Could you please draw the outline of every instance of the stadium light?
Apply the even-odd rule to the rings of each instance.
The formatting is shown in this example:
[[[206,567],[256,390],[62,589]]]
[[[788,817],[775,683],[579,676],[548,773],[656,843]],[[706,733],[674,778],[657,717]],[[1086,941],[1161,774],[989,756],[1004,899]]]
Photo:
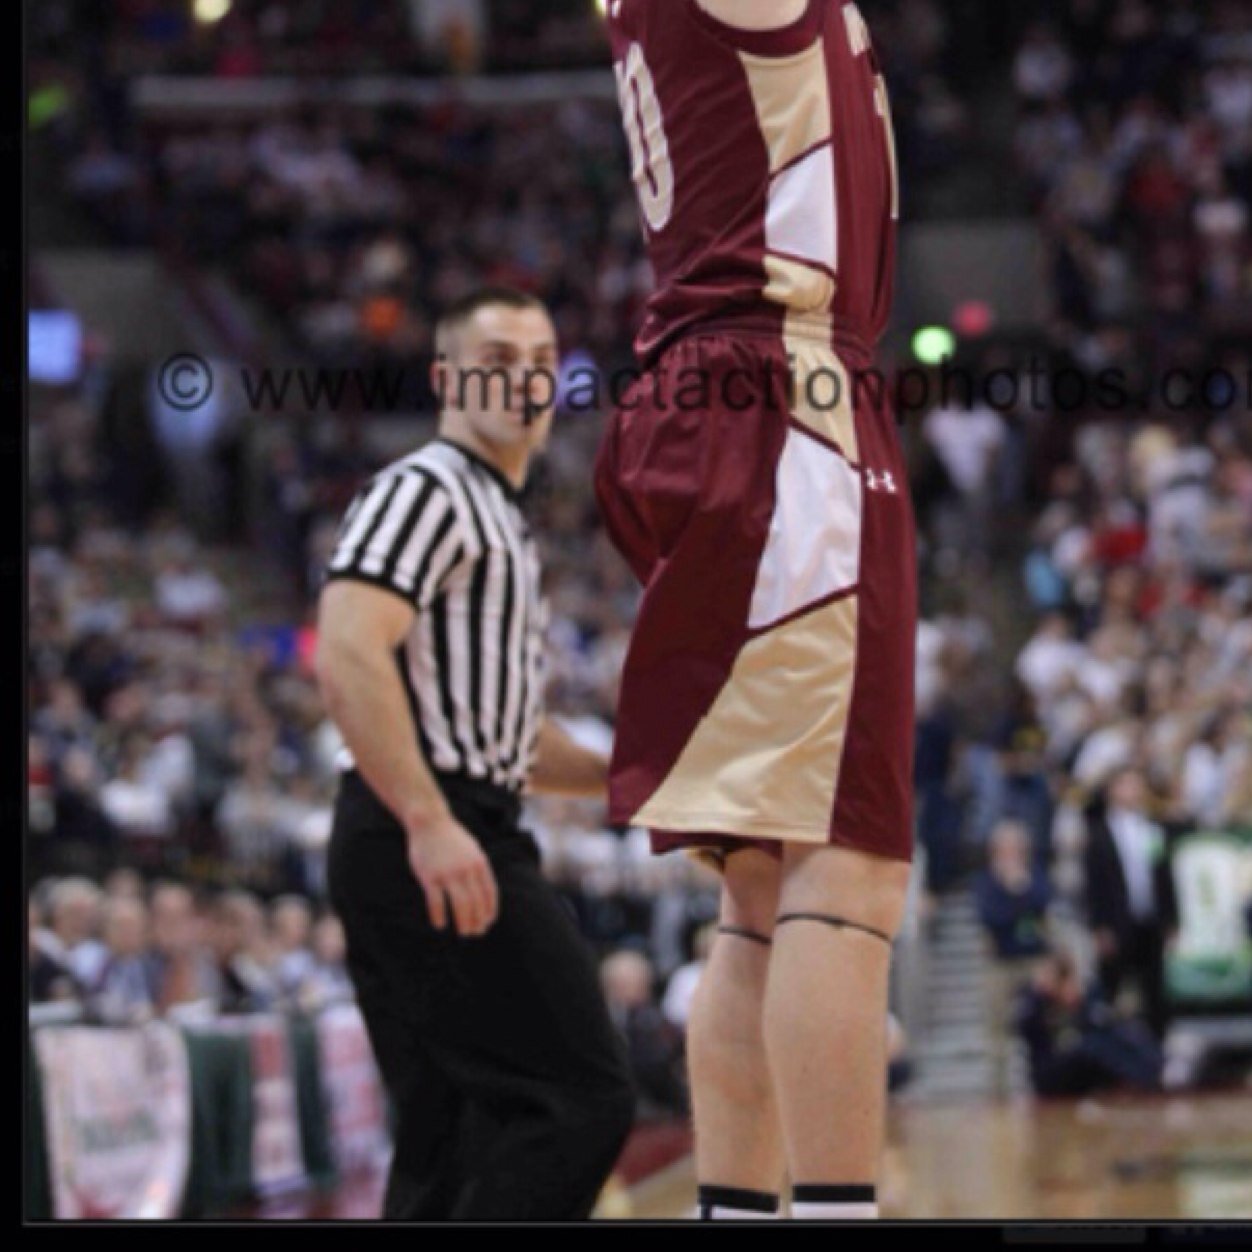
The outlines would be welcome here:
[[[197,22],[207,25],[219,22],[227,16],[232,6],[233,0],[193,0],[193,14]]]
[[[921,329],[915,335],[912,341],[912,349],[915,356],[922,364],[929,366],[937,366],[954,355],[957,347],[956,337],[948,328],[935,326]]]
[[[988,302],[978,299],[971,299],[958,305],[953,314],[953,324],[959,334],[967,338],[981,338],[990,332],[995,322],[995,311]]]

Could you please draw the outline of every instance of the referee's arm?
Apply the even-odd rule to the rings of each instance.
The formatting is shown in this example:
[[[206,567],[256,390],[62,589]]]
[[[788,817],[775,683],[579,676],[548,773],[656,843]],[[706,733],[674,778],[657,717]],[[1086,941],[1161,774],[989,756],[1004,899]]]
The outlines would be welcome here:
[[[605,755],[579,745],[556,721],[546,718],[541,727],[536,746],[536,756],[529,782],[530,791],[573,797],[598,797],[604,794],[608,779],[609,761]]]
[[[459,935],[485,934],[495,920],[498,904],[495,878],[478,842],[454,819],[421,753],[408,701],[394,655],[414,625],[419,595],[438,579],[431,558],[447,528],[441,520],[442,503],[431,492],[385,482],[368,488],[347,519],[320,603],[317,663],[318,679],[327,710],[341,732],[361,774],[402,825],[407,835],[410,864],[424,892],[432,925],[445,928],[449,901]],[[392,544],[396,533],[402,537],[388,559],[380,559],[382,544]]]

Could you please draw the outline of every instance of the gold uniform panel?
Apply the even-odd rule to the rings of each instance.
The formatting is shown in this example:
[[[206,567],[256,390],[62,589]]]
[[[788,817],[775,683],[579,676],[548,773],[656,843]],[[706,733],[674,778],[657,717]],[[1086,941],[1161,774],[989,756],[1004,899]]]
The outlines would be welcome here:
[[[798,618],[750,641],[743,649],[729,679],[707,716],[701,721],[668,777],[634,818],[639,825],[668,831],[722,834],[814,844],[827,843],[851,704],[856,652],[858,601],[851,596]]]

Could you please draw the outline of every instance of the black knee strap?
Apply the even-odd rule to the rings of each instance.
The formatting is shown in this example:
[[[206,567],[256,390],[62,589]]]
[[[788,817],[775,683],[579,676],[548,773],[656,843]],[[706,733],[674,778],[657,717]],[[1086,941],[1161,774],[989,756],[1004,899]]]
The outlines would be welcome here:
[[[740,938],[761,946],[768,947],[772,946],[772,939],[747,929],[733,926],[721,926],[717,929],[719,934]]]
[[[818,923],[836,929],[849,929],[869,935],[881,941],[889,946],[893,946],[893,939],[885,933],[874,928],[840,918],[821,914],[807,913],[794,913],[780,916],[776,921],[776,925],[802,921]]]

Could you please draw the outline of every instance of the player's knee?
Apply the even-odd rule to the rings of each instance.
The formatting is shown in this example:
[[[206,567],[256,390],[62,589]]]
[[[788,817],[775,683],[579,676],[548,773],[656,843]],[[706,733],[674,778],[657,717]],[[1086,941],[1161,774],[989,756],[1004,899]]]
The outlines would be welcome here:
[[[779,907],[779,914],[811,913],[825,915],[870,928],[894,939],[902,924],[911,878],[909,863],[872,856],[849,849],[834,846],[825,848],[788,849],[785,857]]]
[[[878,931],[894,941],[900,930],[903,921],[909,889],[910,874],[908,865],[891,862],[878,867],[865,885],[858,904],[846,899],[840,900],[840,907],[853,914],[849,919]]]

